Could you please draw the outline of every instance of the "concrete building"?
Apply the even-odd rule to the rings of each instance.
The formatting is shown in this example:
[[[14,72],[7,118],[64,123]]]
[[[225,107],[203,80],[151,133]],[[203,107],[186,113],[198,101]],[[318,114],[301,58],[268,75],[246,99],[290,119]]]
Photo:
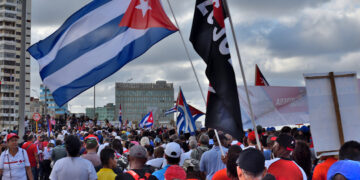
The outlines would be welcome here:
[[[109,103],[102,107],[96,107],[95,114],[95,115],[99,121],[100,120],[103,123],[106,119],[110,121],[110,123],[115,124],[117,117],[116,115],[115,117],[115,106],[113,103]],[[91,119],[95,118],[94,117],[94,108],[86,108],[86,116],[87,116]]]
[[[21,24],[22,14],[22,1],[18,0],[0,0],[0,78],[1,82],[0,91],[0,126],[5,127],[11,127],[18,125],[19,115],[19,97],[20,75],[20,65],[21,43],[21,27],[26,25],[26,48],[30,47],[31,37],[30,39],[31,30],[30,32],[31,24],[31,0],[27,0],[27,11],[26,24]],[[26,52],[26,57],[25,94],[25,113],[29,115],[30,109],[30,55]]]
[[[116,114],[118,114],[120,103],[122,108],[122,118],[124,123],[127,120],[132,121],[134,125],[134,123],[139,123],[144,116],[149,112],[152,111],[155,125],[166,125],[170,123],[170,121],[174,120],[174,116],[165,116],[164,112],[174,106],[174,91],[173,84],[165,81],[156,81],[156,83],[116,83],[115,99],[116,105]]]
[[[47,87],[46,89],[47,93],[46,91],[47,108],[48,114],[55,117],[61,115],[65,115],[65,113],[69,113],[68,108],[68,107],[67,103],[60,107],[56,104],[52,95],[49,89]],[[44,85],[40,85],[40,91],[41,89],[40,96],[40,102],[41,100],[44,104],[45,102],[45,87]]]

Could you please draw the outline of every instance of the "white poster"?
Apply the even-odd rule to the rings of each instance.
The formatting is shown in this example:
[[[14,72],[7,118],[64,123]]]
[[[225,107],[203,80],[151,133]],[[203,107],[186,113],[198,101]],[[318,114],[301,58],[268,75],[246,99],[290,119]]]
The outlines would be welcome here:
[[[318,153],[336,151],[341,147],[337,122],[334,106],[331,88],[330,79],[323,76],[328,76],[328,72],[323,74],[304,74],[306,84],[307,96],[311,131],[313,139],[315,151]],[[351,140],[360,140],[360,133],[356,132],[360,129],[360,121],[358,120],[360,116],[360,107],[359,84],[356,78],[356,73],[354,76],[340,77],[336,77],[336,76],[341,75],[355,74],[353,73],[335,73],[335,74],[335,81],[343,129],[344,138],[345,142]],[[310,78],[308,77],[324,77],[322,78]]]

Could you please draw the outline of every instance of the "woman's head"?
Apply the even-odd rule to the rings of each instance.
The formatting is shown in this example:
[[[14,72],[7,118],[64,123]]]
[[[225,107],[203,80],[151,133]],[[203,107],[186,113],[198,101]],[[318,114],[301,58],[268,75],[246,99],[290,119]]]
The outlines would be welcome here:
[[[71,157],[75,157],[79,156],[81,145],[81,143],[78,137],[74,135],[69,135],[66,139],[65,141],[66,149],[68,153],[69,156]]]

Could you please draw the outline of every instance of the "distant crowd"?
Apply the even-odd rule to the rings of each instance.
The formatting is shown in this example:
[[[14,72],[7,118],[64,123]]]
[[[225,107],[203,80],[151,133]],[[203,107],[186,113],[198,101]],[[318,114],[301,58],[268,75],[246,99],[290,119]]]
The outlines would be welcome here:
[[[343,144],[338,154],[323,155],[319,158],[315,155],[309,126],[303,126],[299,128],[291,128],[287,126],[278,131],[274,128],[263,128],[259,126],[254,130],[248,129],[244,138],[237,139],[223,132],[205,128],[198,130],[195,135],[184,133],[178,134],[174,128],[143,129],[126,127],[118,128],[107,122],[103,127],[97,126],[95,122],[91,122],[87,119],[81,122],[77,121],[70,121],[68,125],[58,128],[54,128],[50,134],[43,129],[37,133],[29,129],[23,137],[19,138],[16,131],[5,130],[1,132],[1,143],[0,172],[2,179],[17,180],[44,180],[48,179],[57,180],[147,180],[183,180],[187,179],[200,180],[259,180],[263,179],[294,180],[339,180],[343,179],[350,180],[360,179],[360,142],[350,141]],[[260,150],[257,146],[255,131],[259,134]]]

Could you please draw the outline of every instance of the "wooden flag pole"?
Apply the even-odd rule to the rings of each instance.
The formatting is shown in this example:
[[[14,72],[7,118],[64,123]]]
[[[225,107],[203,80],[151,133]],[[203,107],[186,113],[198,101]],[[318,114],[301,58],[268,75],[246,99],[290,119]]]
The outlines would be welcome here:
[[[177,20],[175,16],[171,5],[169,1],[170,0],[167,0],[169,7],[171,11],[173,17],[175,21],[176,27],[178,28],[180,36],[188,58],[190,62],[191,66],[195,76],[203,98],[206,107],[207,102],[203,91],[198,77],[196,72],[191,58],[188,50],[183,37],[182,32],[179,27]],[[220,140],[218,136],[218,133],[216,129],[215,130],[215,134],[219,144],[220,149],[222,156],[225,156],[225,154],[224,154]]]
[[[230,11],[228,7],[227,0],[223,0],[224,3],[223,4],[228,15],[231,29],[232,33],[233,37],[232,35],[235,45],[237,54],[240,67],[243,80],[247,98],[248,103],[251,116],[251,121],[255,132],[255,136],[257,144],[258,149],[261,150],[261,145],[259,139],[258,133],[256,127],[255,121],[254,119],[254,115],[250,99],[246,80],[244,71],[242,63],[238,45],[237,43],[236,36],[233,25],[232,19],[230,13]]]

